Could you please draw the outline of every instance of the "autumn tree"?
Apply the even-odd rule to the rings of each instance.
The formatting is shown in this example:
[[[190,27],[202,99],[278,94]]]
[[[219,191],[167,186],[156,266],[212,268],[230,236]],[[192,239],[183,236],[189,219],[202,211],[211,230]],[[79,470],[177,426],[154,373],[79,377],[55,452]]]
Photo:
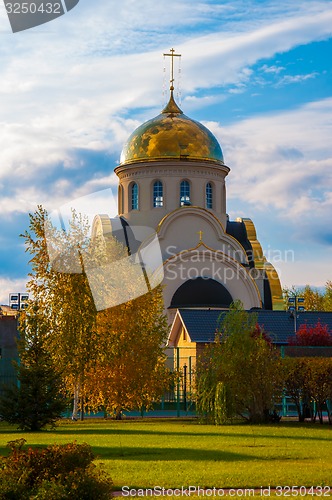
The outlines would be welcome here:
[[[300,346],[332,346],[332,334],[329,330],[327,325],[322,325],[319,320],[315,325],[302,324],[298,329],[294,337],[289,337],[289,345]]]
[[[97,326],[100,342],[98,359],[88,374],[88,406],[91,410],[96,411],[102,408],[108,413],[114,414],[118,420],[124,410],[142,409],[151,407],[152,403],[160,398],[169,385],[171,379],[171,375],[165,364],[164,346],[167,338],[167,325],[166,318],[163,312],[163,301],[161,288],[157,287],[144,295],[110,309],[99,312],[97,318]]]
[[[281,388],[279,355],[270,342],[266,340],[262,330],[257,327],[257,317],[244,311],[240,304],[236,301],[225,315],[215,342],[207,346],[198,365],[197,376],[197,403],[200,413],[219,423],[233,415],[239,415],[252,422],[257,422],[267,420],[274,409],[274,403],[280,394]]]
[[[314,421],[317,413],[321,423],[323,423],[323,408],[326,401],[331,399],[332,395],[332,367],[330,358],[316,356],[317,350],[313,350],[313,356],[309,358],[304,357],[298,358],[284,358],[283,363],[284,377],[286,393],[291,397],[295,404],[297,409],[300,421],[304,421],[306,412],[310,403],[311,416]],[[332,334],[328,329],[327,325],[322,325],[319,320],[316,325],[302,324],[297,331],[295,337],[289,338],[289,346],[299,346],[301,355],[301,348],[310,347],[332,347]],[[304,349],[303,356],[308,353],[308,349]],[[312,408],[314,403],[317,412],[315,413]],[[329,413],[329,420],[331,423],[331,416]]]
[[[285,392],[295,404],[297,410],[299,421],[302,422],[305,420],[308,407],[311,398],[309,388],[309,365],[306,359],[302,358],[297,358],[287,357],[282,360],[282,368]]]
[[[324,303],[324,310],[332,312],[332,280],[328,280],[325,286]]]
[[[306,358],[309,365],[309,375],[307,383],[311,399],[315,403],[316,411],[313,415],[314,422],[317,414],[321,425],[323,422],[323,411],[326,401],[332,397],[332,362],[331,358],[314,357],[316,358]],[[330,413],[328,412],[329,422],[331,425],[332,421]]]
[[[306,285],[302,293],[302,295],[304,299],[304,306],[307,311],[323,311],[325,310],[324,303],[324,295],[320,290],[316,289],[313,288],[308,285]]]
[[[286,393],[294,403],[297,409],[299,421],[303,422],[307,416],[309,409],[311,419],[315,421],[317,414],[320,422],[323,423],[323,412],[326,402],[332,398],[332,358],[318,357],[287,357],[282,360],[282,367],[284,379],[284,385]],[[329,423],[332,424],[332,415],[328,412]]]
[[[303,288],[295,288],[297,287],[286,288],[283,290],[285,301],[286,307],[288,304],[288,298],[294,296],[294,295],[303,297],[304,300],[303,305],[306,311],[321,311],[332,312],[332,280],[326,282],[324,290],[307,285]]]
[[[134,256],[129,255],[127,250],[111,233],[106,237],[97,233],[90,237],[89,228],[85,219],[73,212],[68,231],[57,230],[51,223],[45,210],[39,207],[35,214],[30,215],[30,227],[24,236],[27,250],[32,256],[31,262],[32,268],[28,288],[35,299],[47,330],[45,341],[55,363],[61,370],[67,391],[74,399],[74,417],[77,410],[76,402],[80,396],[82,418],[84,407],[94,411],[102,407],[120,416],[122,410],[150,405],[153,400],[163,392],[169,374],[165,367],[163,350],[166,340],[167,325],[163,310],[162,294],[160,288],[154,289],[154,278],[147,265],[143,265],[140,250]]]
[[[39,309],[39,316],[46,326],[45,339],[45,346],[50,353],[55,363],[61,370],[67,391],[74,399],[74,417],[77,411],[78,396],[84,402],[84,384],[86,367],[92,362],[95,354],[95,333],[96,311],[86,275],[82,266],[82,253],[86,251],[88,228],[86,221],[74,213],[68,233],[53,227],[46,211],[40,205],[35,213],[30,215],[30,222],[29,229],[24,234],[26,250],[31,256],[30,264],[32,268],[27,286]]]

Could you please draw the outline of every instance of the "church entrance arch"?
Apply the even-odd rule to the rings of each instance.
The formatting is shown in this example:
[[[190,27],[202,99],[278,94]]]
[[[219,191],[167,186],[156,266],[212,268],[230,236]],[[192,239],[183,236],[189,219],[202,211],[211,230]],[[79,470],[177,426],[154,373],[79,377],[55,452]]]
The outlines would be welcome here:
[[[177,289],[172,298],[170,306],[172,308],[199,307],[208,307],[229,308],[234,299],[224,285],[211,278],[198,277],[189,280],[184,283]]]

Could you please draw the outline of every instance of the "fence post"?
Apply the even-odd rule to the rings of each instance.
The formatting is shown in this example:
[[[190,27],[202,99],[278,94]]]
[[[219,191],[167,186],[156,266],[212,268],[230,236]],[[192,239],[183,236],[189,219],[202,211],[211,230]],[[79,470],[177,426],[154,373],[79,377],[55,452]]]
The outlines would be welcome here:
[[[189,379],[189,387],[190,397],[189,395],[190,406],[191,408],[192,402],[192,356],[189,356],[189,367],[188,365],[189,373],[188,371]]]
[[[183,369],[183,375],[184,379],[183,384],[183,400],[184,410],[186,413],[187,409],[187,397],[186,399],[187,391],[187,366],[188,365],[184,364]]]
[[[177,417],[180,417],[180,379],[178,376],[177,386]],[[180,370],[180,359],[179,355],[180,355],[179,347],[176,347],[177,363],[176,361],[177,371],[177,372],[179,376]]]
[[[282,415],[283,417],[287,416],[287,400],[285,394],[285,390],[283,390],[282,401]],[[281,346],[280,348],[281,358],[284,359],[285,355],[285,346]]]

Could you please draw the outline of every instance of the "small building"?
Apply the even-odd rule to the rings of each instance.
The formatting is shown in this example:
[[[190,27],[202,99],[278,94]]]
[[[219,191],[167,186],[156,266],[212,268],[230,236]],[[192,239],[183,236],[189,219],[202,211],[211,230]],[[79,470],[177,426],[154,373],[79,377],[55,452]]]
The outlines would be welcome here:
[[[168,347],[178,350],[179,362],[180,367],[185,363],[193,365],[196,359],[202,352],[206,344],[213,342],[216,334],[227,311],[219,309],[203,309],[179,308],[176,313],[169,336]],[[293,314],[286,311],[271,311],[259,309],[261,310],[250,310],[249,313],[257,315],[257,322],[269,336],[273,344],[279,347],[287,346],[290,338],[294,337],[296,329],[305,324],[313,326],[319,322],[323,325],[327,325],[329,330],[332,331],[332,312],[304,312]],[[322,352],[328,348],[321,348]]]
[[[12,362],[18,359],[17,343],[18,333],[18,321],[17,312],[14,314],[12,310],[7,306],[0,306],[0,392],[1,390],[1,385],[4,384],[8,385],[12,383],[16,383],[16,372]]]

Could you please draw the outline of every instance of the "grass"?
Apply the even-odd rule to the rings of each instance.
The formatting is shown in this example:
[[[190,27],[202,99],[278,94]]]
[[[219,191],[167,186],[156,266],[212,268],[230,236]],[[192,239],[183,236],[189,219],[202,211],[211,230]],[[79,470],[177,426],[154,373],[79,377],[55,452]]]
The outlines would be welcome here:
[[[83,422],[64,421],[54,430],[35,433],[24,433],[4,423],[0,423],[0,454],[5,455],[9,452],[5,445],[8,441],[24,437],[29,446],[45,446],[55,443],[65,443],[73,441],[89,443],[111,477],[118,491],[126,484],[132,488],[152,488],[157,485],[167,488],[177,488],[182,486],[198,485],[202,488],[229,488],[296,485],[311,486],[332,484],[332,428],[326,425],[306,423],[288,422],[271,425],[252,426],[243,424],[222,426],[218,427],[201,425],[197,421],[177,420],[155,420],[151,419],[119,421],[87,419]]]

